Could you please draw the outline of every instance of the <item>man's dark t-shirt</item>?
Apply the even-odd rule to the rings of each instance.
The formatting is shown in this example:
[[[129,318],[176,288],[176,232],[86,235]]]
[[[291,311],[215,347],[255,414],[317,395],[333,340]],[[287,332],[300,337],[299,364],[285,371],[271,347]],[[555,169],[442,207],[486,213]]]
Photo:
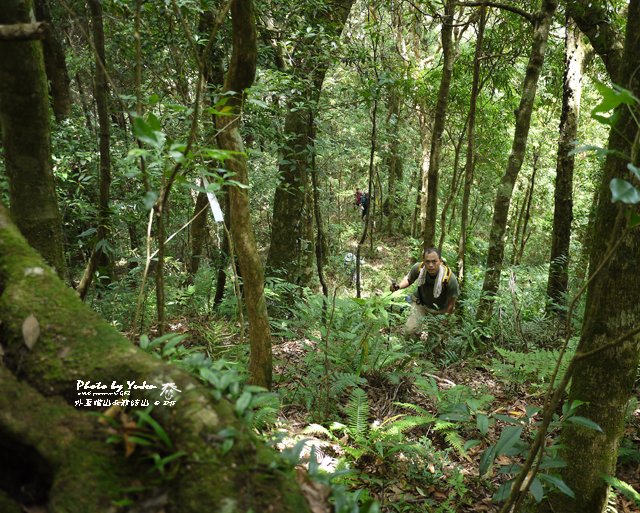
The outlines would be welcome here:
[[[434,298],[433,293],[436,277],[432,277],[426,272],[426,279],[424,284],[416,289],[414,296],[420,304],[432,309],[443,310],[447,306],[449,299],[459,296],[459,286],[456,276],[452,273],[445,291],[442,292],[438,298]],[[420,262],[417,262],[411,269],[407,276],[410,285],[418,278],[420,271]]]

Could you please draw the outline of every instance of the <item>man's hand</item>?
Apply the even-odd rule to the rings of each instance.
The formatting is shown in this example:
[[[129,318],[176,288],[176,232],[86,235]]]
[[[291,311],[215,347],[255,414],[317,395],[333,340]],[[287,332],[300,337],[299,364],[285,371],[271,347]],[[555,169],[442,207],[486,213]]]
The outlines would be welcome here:
[[[400,288],[395,281],[392,281],[390,287],[390,291],[393,292],[397,291]]]

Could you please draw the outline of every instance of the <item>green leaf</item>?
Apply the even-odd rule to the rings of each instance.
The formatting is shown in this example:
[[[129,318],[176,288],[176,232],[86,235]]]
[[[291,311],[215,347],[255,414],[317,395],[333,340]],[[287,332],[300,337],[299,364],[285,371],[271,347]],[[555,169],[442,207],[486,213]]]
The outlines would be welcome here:
[[[602,101],[594,108],[592,112],[608,112],[623,104],[632,105],[638,101],[630,91],[619,86],[615,85],[611,87],[595,80],[594,84],[596,88],[602,96]]]
[[[495,447],[496,447],[496,455],[503,454],[507,450],[513,446],[517,441],[518,443],[523,428],[520,426],[508,426],[503,429],[499,440]]]
[[[158,194],[154,191],[147,191],[143,199],[145,207],[149,210],[152,209],[155,203],[158,198]]]
[[[249,405],[251,401],[252,395],[250,392],[245,391],[241,395],[236,402],[235,407],[238,414],[242,415],[245,411]]]
[[[502,484],[498,489],[491,499],[496,502],[502,502],[508,498],[512,487],[513,479]]]
[[[566,495],[572,498],[575,498],[575,494],[562,479],[556,476],[548,474],[539,474],[539,478],[543,481],[553,486]]]
[[[598,424],[591,420],[585,417],[579,416],[571,416],[566,419],[566,421],[576,424],[581,425],[599,432],[603,432],[602,428]]]
[[[636,167],[634,164],[630,163],[628,163],[627,166],[628,170],[632,172],[636,177],[639,181],[640,179],[640,168]]]
[[[148,123],[144,118],[139,116],[134,117],[133,128],[134,134],[140,141],[149,145],[159,150],[162,146],[164,138],[164,134],[162,132],[154,130],[152,125],[160,127],[159,122],[155,116],[149,118],[152,123]]]
[[[164,429],[147,411],[143,410],[138,410],[134,413],[136,413],[140,420],[149,425],[157,436],[168,448],[173,446],[172,442],[167,433]]]
[[[489,426],[489,419],[486,415],[482,414],[478,414],[476,419],[477,427],[479,431],[483,436],[487,435]]]
[[[534,498],[537,503],[541,502],[544,496],[544,492],[542,484],[540,480],[536,477],[534,477],[529,489],[529,491]]]
[[[629,218],[629,228],[632,228],[636,226],[640,225],[640,214],[639,214],[635,212],[631,212]]]
[[[612,202],[620,201],[627,204],[635,204],[640,203],[640,191],[627,181],[619,178],[613,178],[610,183],[610,189],[612,193]]]
[[[489,446],[483,453],[480,459],[479,466],[479,475],[482,476],[488,471],[493,463],[496,454],[495,451],[495,446]]]

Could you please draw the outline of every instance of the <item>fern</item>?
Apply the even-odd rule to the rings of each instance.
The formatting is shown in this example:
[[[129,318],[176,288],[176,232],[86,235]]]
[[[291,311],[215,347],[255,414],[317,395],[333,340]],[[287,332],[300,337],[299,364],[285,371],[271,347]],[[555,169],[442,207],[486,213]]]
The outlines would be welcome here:
[[[350,435],[357,441],[361,441],[366,435],[368,431],[369,404],[366,392],[360,388],[354,388],[346,405],[345,410],[347,417],[347,423]]]
[[[340,372],[336,373],[336,377],[330,388],[330,393],[331,397],[338,397],[342,392],[348,388],[353,387],[357,387],[362,384],[366,383],[366,379],[360,377],[356,374],[347,372]]]

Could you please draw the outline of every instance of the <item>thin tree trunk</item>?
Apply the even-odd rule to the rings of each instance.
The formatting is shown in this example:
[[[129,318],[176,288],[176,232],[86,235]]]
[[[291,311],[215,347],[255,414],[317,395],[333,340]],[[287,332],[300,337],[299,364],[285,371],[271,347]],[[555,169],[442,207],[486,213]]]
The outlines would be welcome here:
[[[224,296],[227,276],[226,271],[229,263],[230,253],[230,244],[228,230],[225,229],[219,254],[216,276],[216,289],[214,297],[214,307],[218,307],[221,303]],[[232,223],[228,187],[225,187],[226,191],[224,202],[224,208],[226,223],[231,226]]]
[[[203,252],[204,244],[207,235],[208,199],[206,192],[199,191],[196,200],[194,208],[194,218],[190,226],[190,250],[188,271],[191,277],[195,277],[200,265],[201,260],[204,256]]]
[[[0,121],[6,170],[9,181],[10,210],[15,223],[27,240],[61,276],[65,276],[65,266],[61,218],[56,195],[51,159],[48,91],[41,46],[38,41],[2,41],[0,45]],[[0,3],[0,24],[7,25],[30,22],[33,18],[29,2],[22,0],[6,0]]]
[[[454,11],[456,0],[446,0],[445,5],[445,11],[443,16],[441,37],[442,41],[443,65],[442,75],[434,115],[434,123],[432,132],[430,156],[426,192],[426,216],[423,234],[423,247],[433,247],[435,239],[437,216],[438,187],[442,145],[442,138],[444,131],[450,87],[455,57],[452,38],[453,34]]]
[[[536,175],[539,157],[539,150],[534,148],[533,161],[533,166],[532,173],[528,189],[527,188],[526,206],[524,211],[522,231],[521,233],[520,242],[515,263],[518,266],[521,262],[521,261],[526,243],[530,234],[528,227],[530,219],[531,206],[535,188],[535,177]]]
[[[537,88],[537,84],[544,61],[544,56],[553,15],[557,7],[557,0],[543,0],[541,9],[536,18],[536,23],[534,29],[532,49],[524,80],[521,99],[516,118],[516,124],[513,142],[505,173],[497,190],[491,229],[485,276],[483,285],[482,294],[477,312],[477,318],[484,321],[488,320],[492,313],[494,300],[499,288],[500,278],[503,262],[505,241],[504,237],[509,207],[514,186],[521,168],[526,148],[533,106]]]
[[[440,214],[440,235],[438,245],[438,247],[441,251],[447,234],[447,224],[446,222],[448,210],[454,202],[459,191],[458,185],[462,174],[459,164],[460,159],[461,147],[464,137],[464,129],[456,145],[455,143],[454,151],[455,153],[450,189]]]
[[[103,25],[102,8],[99,0],[87,0],[90,13],[96,64],[94,93],[98,112],[99,134],[99,193],[96,244],[77,290],[82,300],[85,298],[97,267],[108,268],[111,258],[107,251],[107,244],[109,232],[109,211],[111,176],[110,145],[110,122],[107,98],[108,94],[106,71],[105,48]]]
[[[461,215],[461,227],[458,251],[458,266],[457,273],[460,289],[464,291],[464,283],[466,275],[466,252],[467,240],[469,229],[469,205],[473,181],[475,162],[475,129],[476,121],[477,101],[480,89],[480,65],[483,53],[483,46],[484,32],[486,24],[486,7],[481,7],[480,18],[478,22],[478,33],[476,41],[469,115],[469,121],[467,129],[467,146],[464,179],[464,184]]]
[[[399,152],[399,143],[400,139],[398,133],[400,123],[400,98],[398,92],[394,90],[391,94],[389,100],[387,122],[389,138],[389,147],[387,160],[388,166],[388,191],[385,203],[384,213],[387,217],[386,228],[387,233],[392,234],[397,230],[397,214],[400,198],[397,192],[397,185],[402,179],[402,161]]]
[[[231,233],[243,276],[244,289],[249,325],[250,355],[249,367],[250,381],[254,384],[270,388],[272,379],[271,335],[264,293],[264,274],[256,243],[251,220],[247,189],[235,186],[229,188],[229,201],[232,214]],[[221,149],[237,152],[236,156],[226,160],[225,165],[235,173],[234,179],[242,184],[248,184],[248,168],[242,140],[239,129],[242,92],[254,82],[257,55],[256,40],[256,30],[251,0],[234,0],[231,6],[233,29],[233,50],[225,83],[225,91],[235,91],[236,95],[229,97],[228,105],[232,111],[216,118],[219,131],[218,142]]]
[[[581,41],[581,35],[569,17],[566,25],[565,48],[565,68],[563,84],[563,98],[559,132],[559,140],[556,171],[554,212],[551,251],[547,292],[549,299],[547,310],[556,312],[561,316],[565,306],[568,281],[569,250],[571,235],[571,224],[573,217],[573,184],[574,156],[570,153],[577,135],[582,83],[582,72],[584,57],[584,47]]]
[[[66,65],[64,50],[59,37],[58,33],[54,27],[49,7],[49,0],[35,0],[36,19],[49,23],[49,28],[43,41],[43,49],[46,74],[49,81],[50,89],[52,100],[52,106],[55,117],[58,122],[67,118],[71,112],[71,106],[70,81]]]

